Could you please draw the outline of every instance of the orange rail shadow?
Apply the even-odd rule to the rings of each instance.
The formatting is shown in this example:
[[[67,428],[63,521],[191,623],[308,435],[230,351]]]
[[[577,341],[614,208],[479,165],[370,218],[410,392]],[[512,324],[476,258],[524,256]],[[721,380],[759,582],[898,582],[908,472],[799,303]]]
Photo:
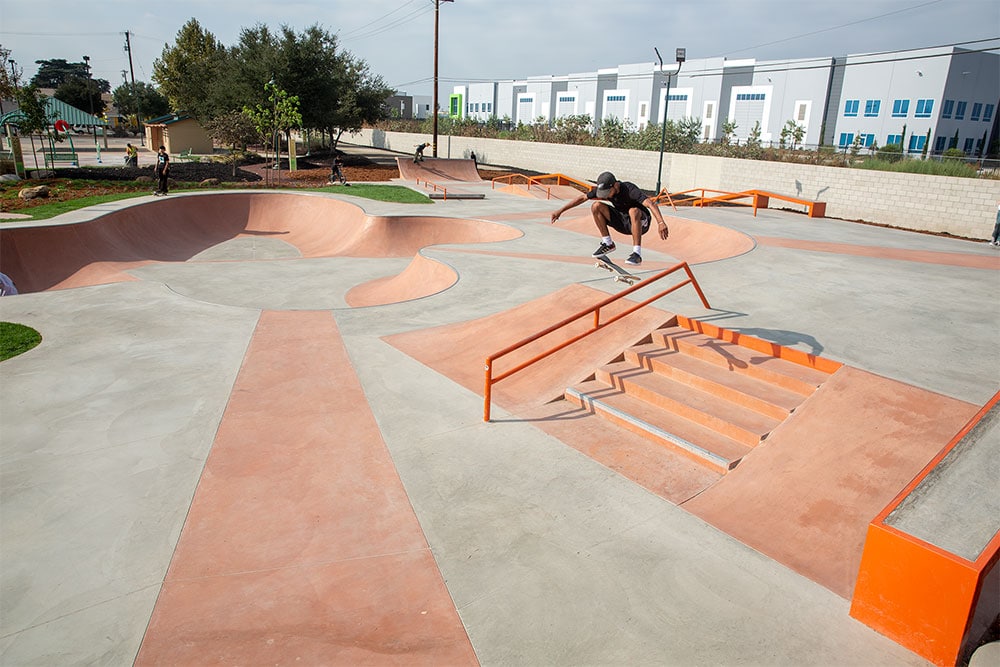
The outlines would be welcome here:
[[[875,518],[869,526],[850,612],[852,616],[912,651],[939,665],[955,665],[965,660],[1000,611],[1000,597],[996,593],[998,572],[996,567],[1000,556],[1000,532],[996,533],[973,562],[886,524],[886,520],[898,507],[1000,400],[999,391],[910,483]]]
[[[484,421],[489,422],[491,415],[491,406],[492,386],[496,383],[588,336],[688,284],[693,286],[706,309],[711,308],[701,288],[687,263],[682,262],[640,281],[631,287],[530,336],[523,339],[491,355],[486,358],[484,396]],[[493,367],[496,360],[564,327],[577,321],[589,314],[593,314],[594,319],[592,327],[494,377]],[[683,270],[687,274],[688,278],[632,306],[602,322],[601,317],[601,309],[679,270]]]

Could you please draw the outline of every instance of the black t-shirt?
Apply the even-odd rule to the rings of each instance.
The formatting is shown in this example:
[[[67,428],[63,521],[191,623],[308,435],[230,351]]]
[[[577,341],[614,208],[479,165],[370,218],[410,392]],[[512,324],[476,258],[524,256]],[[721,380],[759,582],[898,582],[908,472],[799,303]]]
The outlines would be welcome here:
[[[649,216],[649,211],[642,203],[649,197],[640,188],[631,182],[619,181],[618,193],[607,199],[615,209],[627,215],[631,208],[641,208],[645,216]],[[597,199],[596,188],[593,188],[585,195],[588,200]]]
[[[157,162],[155,170],[158,174],[165,170],[169,163],[169,156],[165,153],[157,153]]]

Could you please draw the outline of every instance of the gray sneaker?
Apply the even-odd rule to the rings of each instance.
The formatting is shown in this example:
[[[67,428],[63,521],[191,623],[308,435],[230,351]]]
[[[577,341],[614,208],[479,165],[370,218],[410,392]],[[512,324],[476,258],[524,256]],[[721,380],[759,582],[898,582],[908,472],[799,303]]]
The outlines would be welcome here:
[[[633,265],[639,265],[643,262],[640,254],[633,252],[626,260],[626,264]]]
[[[591,255],[594,257],[599,257],[604,256],[612,252],[616,249],[616,245],[612,241],[609,245],[602,242],[598,249]]]

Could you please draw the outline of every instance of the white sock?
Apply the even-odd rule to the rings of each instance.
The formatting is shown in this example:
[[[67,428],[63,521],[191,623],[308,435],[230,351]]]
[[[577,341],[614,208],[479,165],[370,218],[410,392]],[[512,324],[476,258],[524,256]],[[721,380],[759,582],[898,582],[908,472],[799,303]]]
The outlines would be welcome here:
[[[635,245],[637,246],[633,246],[633,251],[637,254],[641,256],[641,246]]]
[[[606,245],[611,246],[609,245],[613,245],[613,241],[611,237],[612,236],[606,236],[602,238],[602,242]]]

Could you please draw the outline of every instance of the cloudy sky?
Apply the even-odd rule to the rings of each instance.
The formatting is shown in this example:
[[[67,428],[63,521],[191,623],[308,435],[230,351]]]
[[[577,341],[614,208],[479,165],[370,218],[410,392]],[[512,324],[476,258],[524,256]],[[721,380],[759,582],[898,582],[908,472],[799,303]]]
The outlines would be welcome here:
[[[970,48],[1000,47],[1000,3],[995,0],[583,0],[454,0],[440,5],[439,78],[443,91],[460,82],[586,72],[628,63],[655,62],[654,46],[671,63],[677,47],[686,47],[688,59],[714,57],[772,59],[840,55],[945,45],[994,38]],[[108,80],[114,88],[122,82],[121,70],[128,68],[124,32],[130,31],[136,80],[150,81],[153,61],[174,41],[180,28],[192,17],[227,47],[236,44],[241,30],[261,23],[275,29],[284,24],[298,31],[315,23],[339,36],[341,47],[363,60],[392,87],[411,94],[431,94],[433,77],[434,0],[98,0],[90,3],[67,0],[0,0],[0,45],[8,49],[27,80],[36,72],[36,60],[60,59],[81,63],[83,54],[90,55],[94,76]]]

